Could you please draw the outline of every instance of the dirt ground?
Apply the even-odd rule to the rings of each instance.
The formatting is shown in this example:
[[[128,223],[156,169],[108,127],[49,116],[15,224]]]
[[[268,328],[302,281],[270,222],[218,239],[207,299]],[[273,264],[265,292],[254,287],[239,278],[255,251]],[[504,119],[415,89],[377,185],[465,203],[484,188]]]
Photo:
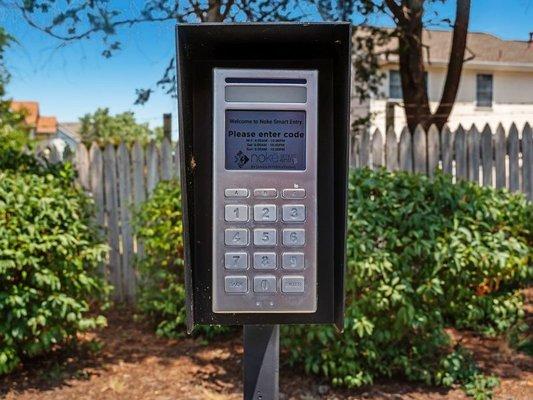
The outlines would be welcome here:
[[[194,339],[170,340],[157,338],[149,327],[134,321],[132,313],[124,308],[109,312],[108,316],[109,326],[100,332],[84,336],[82,340],[86,343],[81,350],[64,351],[35,360],[17,372],[0,379],[0,398],[8,400],[59,400],[84,399],[171,400],[177,399],[198,400],[230,400],[242,398],[241,368],[242,346],[241,337],[232,338],[220,343],[208,345]],[[322,399],[331,400],[382,399],[403,400],[407,399],[452,400],[467,398],[460,389],[445,390],[393,381],[380,382],[369,388],[349,391],[333,389],[325,383],[282,365],[280,372],[281,400],[307,400]],[[504,341],[483,339],[471,334],[457,334],[463,345],[471,349],[485,372],[494,373],[500,377],[501,385],[496,392],[496,399],[533,400],[533,358],[510,349]],[[90,343],[91,339],[98,339],[103,347],[97,352]],[[528,307],[528,320],[533,316],[533,308],[531,303]]]

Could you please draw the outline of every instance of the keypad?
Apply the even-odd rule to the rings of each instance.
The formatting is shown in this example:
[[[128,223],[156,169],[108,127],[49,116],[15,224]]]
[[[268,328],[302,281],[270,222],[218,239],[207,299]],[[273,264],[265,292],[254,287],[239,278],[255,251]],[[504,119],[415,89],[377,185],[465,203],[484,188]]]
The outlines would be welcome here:
[[[266,187],[251,190],[246,188],[225,188],[224,195],[227,199],[224,209],[224,241],[226,249],[224,253],[224,288],[226,293],[243,295],[253,293],[262,296],[280,293],[289,296],[301,294],[306,292],[304,272],[307,266],[305,253],[306,237],[305,223],[308,217],[305,203],[306,193],[305,188],[295,188],[279,189]]]

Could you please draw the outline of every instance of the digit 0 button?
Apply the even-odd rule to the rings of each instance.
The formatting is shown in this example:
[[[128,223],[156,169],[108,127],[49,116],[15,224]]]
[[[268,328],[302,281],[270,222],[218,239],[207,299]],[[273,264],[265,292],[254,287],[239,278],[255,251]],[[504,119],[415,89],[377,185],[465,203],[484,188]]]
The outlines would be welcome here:
[[[305,229],[283,229],[283,245],[290,247],[297,246],[305,246]]]
[[[288,205],[282,205],[282,217],[284,222],[301,222],[305,221],[306,216],[305,207],[304,205],[294,204]]]
[[[261,293],[271,293],[276,292],[276,277],[271,275],[259,275],[254,277],[253,282],[253,288],[254,292]]]
[[[261,222],[275,222],[277,219],[277,210],[276,205],[266,204],[258,204],[254,206],[254,221]]]
[[[236,205],[232,204],[225,206],[225,221],[230,222],[244,222],[248,221],[248,205]]]

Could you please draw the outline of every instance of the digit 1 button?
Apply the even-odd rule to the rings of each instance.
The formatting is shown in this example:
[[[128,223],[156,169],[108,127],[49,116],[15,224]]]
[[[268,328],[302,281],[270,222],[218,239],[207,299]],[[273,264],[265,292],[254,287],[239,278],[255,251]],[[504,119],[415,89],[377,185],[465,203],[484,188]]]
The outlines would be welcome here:
[[[227,246],[247,246],[249,241],[248,240],[248,229],[226,229],[224,232],[224,241]]]
[[[230,222],[244,222],[248,221],[248,205],[236,205],[232,204],[225,206],[225,221]]]
[[[283,245],[291,247],[296,246],[305,246],[305,229],[283,229]]]
[[[282,205],[282,217],[284,222],[301,222],[305,221],[306,216],[305,207],[304,205],[292,204],[287,205]]]
[[[277,219],[277,212],[276,205],[266,204],[258,204],[254,206],[254,221],[261,222],[275,222]]]

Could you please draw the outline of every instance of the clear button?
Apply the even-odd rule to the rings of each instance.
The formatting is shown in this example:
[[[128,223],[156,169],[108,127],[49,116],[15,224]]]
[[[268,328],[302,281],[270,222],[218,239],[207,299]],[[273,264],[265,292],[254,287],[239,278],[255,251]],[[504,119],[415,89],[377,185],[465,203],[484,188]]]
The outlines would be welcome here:
[[[225,276],[225,291],[228,293],[246,293],[248,290],[248,280],[246,276]]]

